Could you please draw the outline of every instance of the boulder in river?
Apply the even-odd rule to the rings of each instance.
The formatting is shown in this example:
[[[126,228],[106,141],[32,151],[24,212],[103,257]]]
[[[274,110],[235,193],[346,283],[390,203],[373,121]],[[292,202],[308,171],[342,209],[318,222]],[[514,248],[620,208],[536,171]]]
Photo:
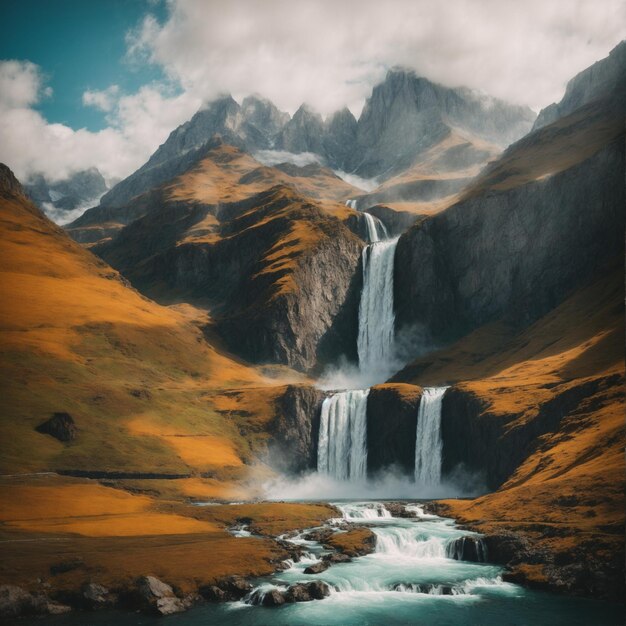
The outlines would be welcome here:
[[[143,608],[145,608],[163,615],[167,615],[184,611],[185,607],[183,603],[174,593],[172,587],[153,576],[142,576],[138,582],[137,589]]]
[[[304,574],[317,574],[322,572],[326,570],[330,567],[330,563],[322,560],[315,563],[309,566],[304,569]]]

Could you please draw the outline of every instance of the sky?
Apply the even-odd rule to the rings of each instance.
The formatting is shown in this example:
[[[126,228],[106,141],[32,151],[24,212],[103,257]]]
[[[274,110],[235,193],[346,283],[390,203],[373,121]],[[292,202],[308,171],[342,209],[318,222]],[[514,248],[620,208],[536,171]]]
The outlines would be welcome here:
[[[604,56],[626,36],[626,0],[386,0],[41,0],[0,0],[0,161],[7,163],[23,181],[37,171],[55,180],[95,165],[109,181],[126,176],[143,164],[174,128],[191,117],[204,103],[227,92],[239,99],[253,92],[267,97],[291,114],[305,101],[325,115],[347,105],[357,116],[372,89],[392,66],[403,65],[430,79],[449,86],[464,85],[511,102],[528,105],[536,111],[562,97],[568,79]]]

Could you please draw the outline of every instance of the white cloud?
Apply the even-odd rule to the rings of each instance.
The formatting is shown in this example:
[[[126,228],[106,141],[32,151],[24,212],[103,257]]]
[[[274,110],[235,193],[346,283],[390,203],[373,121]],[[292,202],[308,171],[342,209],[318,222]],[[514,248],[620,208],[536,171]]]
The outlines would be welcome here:
[[[95,165],[107,179],[125,177],[141,166],[175,127],[190,118],[202,103],[228,91],[239,100],[248,93],[259,93],[292,113],[305,101],[325,114],[347,105],[358,114],[373,85],[383,78],[387,68],[397,64],[413,68],[424,76],[449,85],[462,85],[538,109],[561,98],[567,79],[606,55],[617,42],[626,38],[626,0],[501,0],[387,0],[294,2],[290,0],[240,1],[168,0],[169,18],[162,24],[149,14],[127,38],[128,54],[136,63],[156,62],[164,69],[169,83],[150,83],[133,94],[124,94],[116,85],[83,93],[83,104],[105,111],[108,127],[97,132],[49,123],[34,107],[51,93],[41,68],[27,61],[0,61],[0,156],[22,179],[39,170],[54,180]]]
[[[105,90],[88,90],[83,93],[82,101],[85,106],[92,106],[104,112],[110,112],[116,104],[119,96],[119,85],[112,85]]]
[[[347,104],[357,114],[373,84],[381,79],[388,67],[399,64],[411,67],[424,76],[451,86],[464,85],[537,109],[559,99],[568,79],[607,54],[613,46],[626,37],[626,3],[622,0],[480,0],[387,0],[361,0],[302,2],[287,0],[242,0],[238,2],[193,0],[170,0],[170,18],[162,25],[149,15],[140,28],[129,36],[129,53],[136,58],[149,59],[158,64],[187,91],[206,101],[225,91],[237,97],[257,91],[292,113],[304,100],[326,114]]]
[[[27,61],[8,60],[0,63],[0,108],[5,109],[31,106],[39,100],[42,94],[42,80],[40,71],[37,65]],[[52,91],[48,89],[43,95],[51,95]]]
[[[101,92],[85,92],[84,102],[106,111],[109,127],[97,132],[81,129],[75,130],[64,124],[50,123],[33,108],[46,93],[45,79],[39,67],[29,62],[13,61],[0,61],[0,160],[10,166],[21,180],[26,180],[32,173],[41,172],[52,180],[62,179],[75,172],[93,166],[97,167],[106,179],[125,177],[141,166],[165,139],[171,130],[189,118],[199,107],[200,101],[191,94],[175,94],[166,86],[159,84],[144,85],[135,95],[121,95],[115,86]]]

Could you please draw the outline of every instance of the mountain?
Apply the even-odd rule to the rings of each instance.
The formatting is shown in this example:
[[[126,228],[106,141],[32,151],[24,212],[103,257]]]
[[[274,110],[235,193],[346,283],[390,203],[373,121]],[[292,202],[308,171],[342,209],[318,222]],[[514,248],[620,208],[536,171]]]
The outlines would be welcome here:
[[[609,98],[613,96],[619,97],[624,88],[624,73],[626,65],[626,41],[623,41],[612,50],[608,57],[597,62],[577,75],[568,82],[564,96],[560,102],[551,104],[540,112],[533,126],[533,131],[564,117],[584,105],[596,100]]]
[[[328,170],[314,163],[303,168],[288,164],[265,168],[240,149],[216,141],[194,168],[127,206],[128,224],[108,233],[116,236],[93,247],[93,251],[125,275],[142,292],[166,301],[181,296],[187,301],[210,304],[215,325],[233,351],[252,362],[280,362],[306,372],[342,354],[352,354],[359,287],[355,278],[362,244],[344,222],[357,215],[342,204],[355,190]],[[69,232],[83,241],[99,238],[106,209],[96,208],[84,215]]]
[[[230,96],[225,96],[210,103],[194,115],[191,120],[180,126],[171,133],[165,143],[161,145],[144,166],[118,184],[100,200],[103,206],[122,206],[132,198],[148,190],[185,171],[189,165],[189,158],[215,135],[220,135],[226,138],[234,145],[253,150],[270,148],[275,135],[283,126],[288,117],[267,101],[253,96],[246,98],[241,106]]]
[[[114,187],[100,200],[103,206],[117,207],[125,205],[133,198],[183,172],[188,163],[188,156],[218,133],[227,142],[253,153],[258,150],[276,149],[296,153],[314,153],[329,167],[355,173],[361,176],[387,178],[409,167],[419,155],[449,135],[452,129],[457,129],[478,139],[504,146],[530,130],[534,115],[529,109],[477,94],[467,89],[449,89],[431,82],[407,70],[391,70],[381,85],[375,87],[358,121],[346,108],[337,112],[324,121],[319,114],[304,103],[291,118],[268,101],[256,96],[246,97],[241,106],[230,96],[224,96],[208,104],[189,121],[177,128],[140,169]]]
[[[371,96],[367,101],[359,120],[355,150],[356,159],[353,163],[354,171],[364,177],[380,176],[387,179],[391,172],[397,172],[410,166],[417,156],[438,143],[448,135],[451,129],[468,132],[472,136],[504,147],[527,132],[531,127],[534,117],[532,111],[526,107],[513,106],[497,99],[480,95],[467,89],[453,89],[441,86],[418,76],[413,72],[401,69],[389,70],[384,82],[374,88]]]
[[[324,124],[321,115],[306,105],[301,105],[291,119],[287,122],[277,138],[276,146],[289,152],[296,153],[312,152],[320,155],[324,155]]]
[[[97,168],[92,167],[75,173],[68,178],[56,181],[50,181],[42,173],[31,176],[25,186],[26,191],[32,200],[41,208],[52,216],[63,216],[63,212],[69,212],[89,204],[94,205],[98,203],[101,196],[106,192],[108,188],[105,180]]]

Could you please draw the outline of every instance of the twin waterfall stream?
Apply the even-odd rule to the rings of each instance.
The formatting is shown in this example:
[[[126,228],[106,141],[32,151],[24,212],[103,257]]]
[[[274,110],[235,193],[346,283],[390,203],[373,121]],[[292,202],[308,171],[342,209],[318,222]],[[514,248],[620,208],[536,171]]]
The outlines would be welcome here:
[[[363,281],[359,309],[357,346],[360,372],[370,377],[378,371],[385,371],[385,365],[392,363],[394,358],[394,295],[393,291],[394,259],[398,238],[390,239],[384,223],[363,211],[369,243],[362,253]],[[325,399],[322,406],[318,442],[318,472],[329,475],[337,480],[364,481],[367,477],[367,405],[369,389],[353,389],[337,392]],[[426,388],[421,399],[417,420],[414,475],[416,483],[435,487],[440,483],[442,448],[440,433],[441,409],[445,388]]]

